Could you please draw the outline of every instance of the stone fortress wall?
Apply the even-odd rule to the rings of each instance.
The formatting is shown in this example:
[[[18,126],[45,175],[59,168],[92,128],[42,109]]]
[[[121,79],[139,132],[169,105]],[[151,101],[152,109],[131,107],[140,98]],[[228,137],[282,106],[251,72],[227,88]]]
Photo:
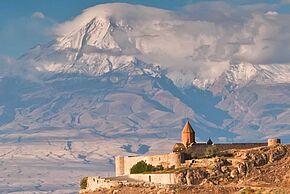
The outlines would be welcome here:
[[[183,153],[168,153],[166,154],[155,155],[139,156],[118,156],[115,158],[115,162],[116,176],[120,176],[129,175],[131,167],[137,163],[138,162],[143,160],[144,161],[148,164],[150,164],[154,166],[161,165],[165,168],[166,168],[170,167],[174,165],[174,166],[178,167],[185,162]],[[223,151],[231,149],[248,149],[258,147],[266,146],[269,144],[265,143],[236,143],[220,144],[216,144],[210,145],[203,143],[199,143],[192,145],[191,149],[198,155],[201,155],[205,153],[208,147],[212,146],[216,146],[219,151]],[[273,139],[269,145],[275,143],[277,139]]]
[[[186,122],[181,135],[182,139],[181,139],[183,143],[176,143],[173,147],[173,152],[171,153],[157,155],[137,156],[119,156],[115,158],[115,162],[116,176],[130,175],[130,168],[138,162],[143,160],[148,164],[150,164],[154,166],[161,165],[165,168],[168,168],[172,166],[179,167],[182,165],[184,165],[186,156],[185,151],[189,149],[191,151],[198,155],[203,155],[210,146],[214,146],[220,151],[224,151],[232,149],[247,149],[265,146],[269,145],[269,146],[281,143],[280,139],[269,139],[267,143],[235,143],[215,144],[209,139],[207,143],[196,143],[195,138],[195,133],[191,126],[189,122]]]
[[[177,184],[177,178],[175,173],[150,173],[130,174],[130,168],[138,162],[143,160],[145,162],[154,166],[162,165],[164,168],[168,168],[174,166],[178,168],[181,167],[187,167],[192,165],[192,159],[188,158],[186,151],[194,152],[198,155],[203,155],[210,146],[214,146],[220,151],[224,151],[232,149],[248,149],[265,146],[272,146],[281,143],[281,140],[273,138],[272,139],[268,139],[268,143],[237,143],[215,144],[210,139],[205,143],[195,143],[195,133],[192,128],[189,122],[187,122],[183,130],[182,135],[182,143],[177,143],[174,145],[171,153],[162,154],[156,155],[134,156],[117,156],[115,159],[115,165],[116,177],[107,178],[95,177],[88,177],[87,183],[87,187],[83,192],[89,191],[93,191],[99,188],[110,188],[116,186],[120,184],[132,184],[132,179],[135,184],[145,182],[163,184]]]
[[[269,139],[268,140],[268,146],[276,145],[277,144],[281,144],[281,139],[273,138]]]
[[[150,183],[165,184],[177,184],[177,178],[176,174],[172,173],[159,173],[157,174],[149,173],[147,174],[131,174],[127,176],[117,177],[106,178],[102,178],[98,176],[94,177],[88,177],[87,181],[87,185],[86,189],[82,190],[83,191],[79,193],[83,193],[87,194],[88,192],[92,192],[98,189],[108,189],[122,185],[126,185],[131,186],[133,185],[137,186],[144,185],[144,182]]]
[[[205,153],[208,147],[213,146],[214,146],[220,151],[224,151],[232,149],[247,149],[259,147],[266,146],[269,144],[265,143],[233,143],[221,144],[217,144],[209,145],[205,143],[199,143],[192,145],[191,150],[198,155],[201,155]]]
[[[174,165],[177,167],[182,167],[191,165],[192,160],[185,160],[183,153],[172,153],[165,154],[146,156],[119,156],[115,158],[116,166],[116,177],[107,178],[95,177],[88,177],[87,182],[87,188],[83,190],[83,193],[87,193],[89,191],[95,191],[96,189],[105,188],[109,189],[116,186],[121,185],[126,185],[139,184],[143,185],[144,182],[149,184],[153,183],[162,184],[177,184],[178,180],[177,174],[173,173],[152,173],[130,174],[130,170],[133,165],[142,160],[149,164],[156,166],[158,165],[162,165],[165,167],[170,167]],[[196,143],[191,145],[195,152],[200,153],[204,152],[208,147],[214,145],[221,151],[232,149],[247,149],[259,147],[264,146],[271,146],[282,143],[280,139],[269,139],[267,143],[242,143],[220,144],[215,144],[211,145],[202,143]],[[208,164],[202,161],[203,165],[207,166]]]
[[[108,189],[112,187],[116,186],[121,182],[119,181],[114,181],[107,178],[102,178],[98,176],[96,177],[88,177],[87,181],[87,185],[86,190],[89,191],[93,191],[97,188],[104,188]]]
[[[137,163],[138,162],[143,160],[144,161],[148,164],[150,164],[154,166],[161,165],[165,168],[167,168],[173,166],[179,167],[183,162],[184,164],[184,158],[183,154],[179,153],[168,153],[166,154],[155,155],[139,156],[118,156],[115,158],[115,162],[116,176],[120,176],[129,175],[131,167]]]

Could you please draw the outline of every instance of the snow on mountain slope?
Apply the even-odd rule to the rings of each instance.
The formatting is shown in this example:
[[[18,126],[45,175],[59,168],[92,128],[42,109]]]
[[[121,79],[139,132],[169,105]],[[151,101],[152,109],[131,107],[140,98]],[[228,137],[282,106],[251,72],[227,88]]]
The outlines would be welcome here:
[[[35,47],[19,60],[32,64],[37,69],[41,71],[62,72],[74,72],[83,73],[91,75],[101,75],[126,64],[133,63],[136,59],[155,66],[161,66],[169,72],[168,76],[173,80],[180,85],[185,85],[191,82],[196,75],[205,76],[201,73],[197,72],[200,63],[204,63],[200,59],[202,53],[193,57],[193,51],[197,50],[209,52],[214,52],[215,48],[201,49],[207,45],[213,45],[217,44],[216,35],[220,33],[220,28],[214,24],[191,20],[186,19],[173,12],[154,8],[124,4],[107,4],[89,8],[73,20],[65,23],[58,28],[57,33],[58,38],[49,44]],[[220,74],[228,65],[228,61],[215,61],[214,64],[219,67],[220,71],[212,70],[210,74]],[[213,62],[208,63],[210,64],[205,63],[203,68],[208,70]],[[206,36],[202,35],[203,30],[210,32]],[[220,36],[227,36],[225,33]]]
[[[289,80],[290,72],[290,65],[286,64],[261,65],[243,64],[239,64],[237,65],[231,65],[229,69],[225,72],[226,76],[226,80],[230,83],[238,85],[242,85],[247,83],[250,81],[254,80],[259,83],[262,84],[284,83],[290,83],[290,78]]]
[[[253,79],[259,79],[260,83],[290,83],[289,73],[290,69],[289,64],[276,63],[270,64],[262,63],[254,63],[240,58],[248,51],[244,49],[247,44],[255,44],[248,41],[250,31],[246,27],[262,19],[254,18],[243,25],[233,27],[210,21],[199,21],[171,11],[134,5],[114,3],[95,6],[86,10],[79,16],[57,27],[57,39],[48,44],[36,47],[20,58],[22,62],[30,63],[39,71],[82,73],[89,75],[101,75],[125,65],[132,64],[137,60],[155,66],[159,66],[167,71],[167,76],[180,86],[187,86],[192,84],[203,89],[209,87],[225,73],[227,81],[234,84],[243,84]],[[229,41],[236,46],[229,46]],[[266,20],[269,15],[264,15]]]

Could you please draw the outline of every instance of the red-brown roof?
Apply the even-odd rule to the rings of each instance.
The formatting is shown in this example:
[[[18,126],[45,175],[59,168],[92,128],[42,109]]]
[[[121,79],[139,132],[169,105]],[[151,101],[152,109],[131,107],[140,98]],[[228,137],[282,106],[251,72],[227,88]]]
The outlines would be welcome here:
[[[187,121],[182,131],[182,133],[194,133],[194,131],[191,126],[189,122],[190,121]]]

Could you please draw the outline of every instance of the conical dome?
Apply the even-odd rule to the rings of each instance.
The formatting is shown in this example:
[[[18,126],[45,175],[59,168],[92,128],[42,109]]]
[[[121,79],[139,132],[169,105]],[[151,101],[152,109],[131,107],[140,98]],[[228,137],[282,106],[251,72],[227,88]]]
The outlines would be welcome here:
[[[182,133],[194,133],[194,131],[191,126],[189,122],[190,121],[187,121],[183,129]]]
[[[208,142],[207,140],[207,145],[212,145],[213,143],[211,139],[209,138]]]
[[[187,121],[182,131],[182,141],[185,147],[189,147],[188,146],[193,143],[194,145],[195,141],[195,133],[190,124],[189,121]]]
[[[175,152],[181,152],[186,150],[185,146],[181,143],[177,143],[173,146],[172,151]]]

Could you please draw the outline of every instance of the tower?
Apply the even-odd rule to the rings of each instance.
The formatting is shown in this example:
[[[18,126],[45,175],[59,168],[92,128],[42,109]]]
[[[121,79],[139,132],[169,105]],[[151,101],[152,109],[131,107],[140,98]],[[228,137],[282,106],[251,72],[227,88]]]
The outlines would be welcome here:
[[[193,144],[197,143],[195,141],[195,133],[190,124],[189,121],[187,121],[182,131],[182,141],[185,147],[187,148],[189,145],[193,143]]]

